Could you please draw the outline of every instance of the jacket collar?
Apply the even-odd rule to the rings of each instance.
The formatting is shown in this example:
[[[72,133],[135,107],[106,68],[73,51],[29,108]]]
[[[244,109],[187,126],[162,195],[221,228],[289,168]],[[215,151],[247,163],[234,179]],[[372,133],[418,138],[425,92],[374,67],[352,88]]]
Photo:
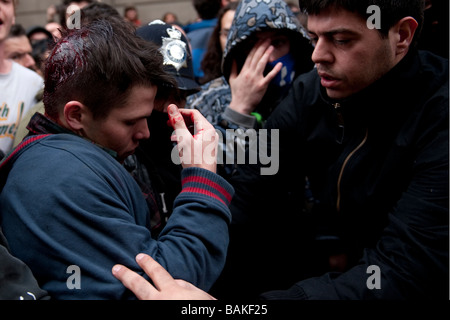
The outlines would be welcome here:
[[[79,136],[80,138],[84,138],[78,135],[73,132],[59,125],[41,113],[38,112],[33,115],[27,127],[30,132],[29,136],[41,135],[56,134],[69,134]],[[117,160],[117,153],[114,151],[106,148],[90,140],[86,139],[101,148],[112,156]]]
[[[335,107],[339,103],[346,120],[355,119],[358,123],[365,120],[371,121],[379,117],[378,115],[385,117],[387,112],[391,115],[395,114],[402,113],[408,108],[409,100],[414,99],[414,92],[417,92],[417,86],[419,85],[418,76],[420,69],[419,57],[416,50],[412,50],[393,68],[381,78],[366,88],[350,97],[339,100],[330,99],[327,95],[324,87],[320,86],[320,93],[323,100],[328,104]],[[395,110],[391,107],[395,103]]]
[[[30,131],[30,135],[53,134],[58,134],[63,133],[70,134],[74,134],[73,132],[59,125],[51,120],[41,113],[37,112],[33,116],[26,128]]]

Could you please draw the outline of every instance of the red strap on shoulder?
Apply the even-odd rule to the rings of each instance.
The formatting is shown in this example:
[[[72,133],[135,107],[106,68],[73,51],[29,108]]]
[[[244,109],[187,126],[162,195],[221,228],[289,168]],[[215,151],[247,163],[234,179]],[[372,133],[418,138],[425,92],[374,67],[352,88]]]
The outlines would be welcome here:
[[[43,135],[38,135],[32,136],[23,140],[6,158],[1,161],[0,165],[0,169],[12,158],[21,150],[28,145],[36,141],[44,138],[51,135],[52,134],[41,134]]]

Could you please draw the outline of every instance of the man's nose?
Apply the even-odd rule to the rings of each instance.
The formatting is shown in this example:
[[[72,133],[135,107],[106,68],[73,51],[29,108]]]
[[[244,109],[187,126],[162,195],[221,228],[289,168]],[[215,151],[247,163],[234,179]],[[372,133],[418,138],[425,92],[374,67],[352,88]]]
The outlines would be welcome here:
[[[136,140],[140,140],[149,139],[150,137],[150,131],[148,126],[147,119],[142,119],[140,125],[139,129],[136,135],[135,136]]]
[[[316,64],[325,63],[329,63],[333,62],[334,58],[334,57],[326,41],[320,39],[316,42],[312,55],[312,61]]]

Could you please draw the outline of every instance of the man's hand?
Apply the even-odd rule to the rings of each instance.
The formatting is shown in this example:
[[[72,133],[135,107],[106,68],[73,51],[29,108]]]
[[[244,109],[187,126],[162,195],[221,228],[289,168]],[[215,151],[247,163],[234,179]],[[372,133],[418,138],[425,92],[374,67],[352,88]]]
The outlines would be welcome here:
[[[266,66],[269,61],[271,53],[274,49],[269,40],[265,40],[256,43],[250,52],[239,74],[238,75],[237,65],[235,61],[233,63],[229,81],[232,94],[232,100],[230,103],[229,107],[235,111],[248,115],[253,112],[264,96],[270,83],[280,71],[282,67],[282,63],[278,63],[265,77],[264,73]]]
[[[219,138],[217,133],[214,128],[201,114],[198,110],[188,109],[179,109],[173,104],[168,107],[170,123],[175,131],[171,141],[176,141],[179,155],[183,168],[197,167],[206,169],[216,173],[217,167],[217,153]]]
[[[214,297],[191,284],[183,280],[176,280],[157,262],[149,256],[145,254],[139,254],[136,258],[137,262],[150,278],[154,284],[153,285],[135,272],[121,265],[115,265],[112,270],[113,275],[119,280],[141,300],[216,300]]]

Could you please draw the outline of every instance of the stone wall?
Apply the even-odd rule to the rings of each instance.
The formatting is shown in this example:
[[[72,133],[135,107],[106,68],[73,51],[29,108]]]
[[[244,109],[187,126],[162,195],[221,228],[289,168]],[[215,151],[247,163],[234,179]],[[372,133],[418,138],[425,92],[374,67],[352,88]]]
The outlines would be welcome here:
[[[155,19],[161,19],[165,12],[173,12],[178,16],[180,23],[185,24],[191,22],[196,18],[196,13],[193,7],[191,0],[108,0],[103,0],[102,2],[108,3],[117,9],[122,16],[124,8],[128,5],[133,5],[138,9],[140,19],[144,24]],[[58,4],[62,2],[62,0],[19,0],[19,4],[16,11],[16,23],[22,24],[26,29],[35,25],[45,25],[46,21],[46,11],[49,6],[53,4]]]

